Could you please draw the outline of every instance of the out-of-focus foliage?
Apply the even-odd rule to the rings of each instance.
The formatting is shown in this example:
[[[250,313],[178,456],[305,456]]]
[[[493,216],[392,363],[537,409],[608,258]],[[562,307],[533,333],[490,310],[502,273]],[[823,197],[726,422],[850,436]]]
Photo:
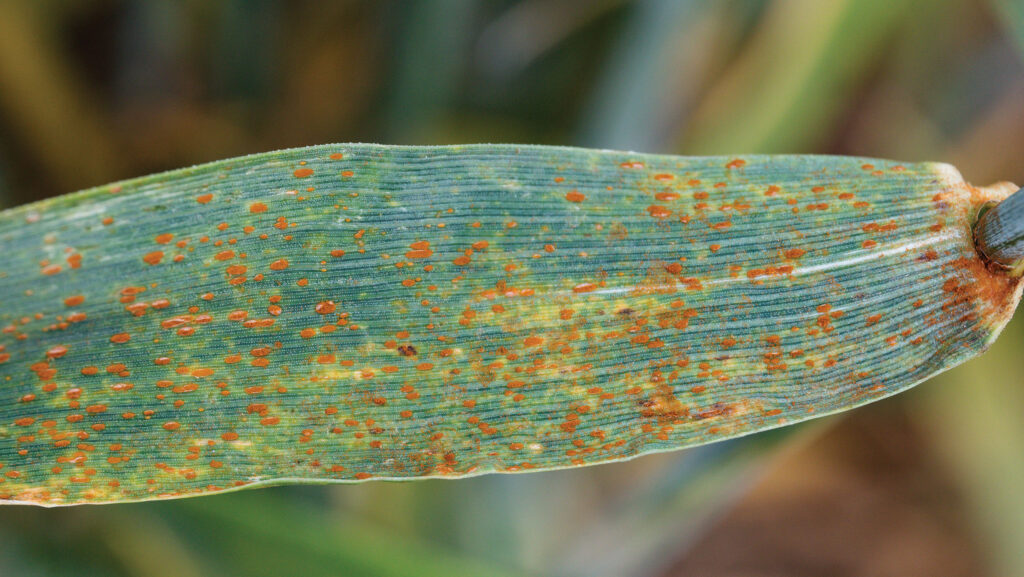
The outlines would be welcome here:
[[[516,142],[570,144],[679,153],[821,152],[952,162],[974,183],[1024,179],[1024,10],[1018,0],[441,0],[324,2],[116,0],[0,0],[0,198],[12,205],[127,177],[252,152],[326,142],[364,141],[396,143]],[[59,510],[0,508],[0,574],[35,575],[412,575],[668,575],[697,565],[714,574],[772,566],[786,576],[849,573],[949,574],[954,567],[929,554],[926,531],[892,533],[893,550],[859,550],[846,531],[860,507],[820,511],[813,531],[828,547],[755,550],[755,539],[718,520],[779,502],[779,471],[804,462],[802,479],[830,480],[813,466],[818,433],[825,424],[605,467],[523,476],[484,477],[458,482],[286,488],[188,501]],[[931,525],[947,523],[966,562],[958,574],[1024,575],[1024,500],[1016,489],[1024,445],[1021,343],[1024,327],[1018,320],[987,355],[906,395],[853,413],[879,431],[896,413],[920,442],[898,446],[935,466],[915,476],[905,500],[936,490],[933,477],[947,478],[956,501],[947,510],[921,509]],[[749,530],[768,536],[792,527],[808,503],[787,501],[790,512]],[[735,549],[707,560],[703,547],[716,539],[735,542]],[[882,532],[897,524],[881,515],[871,526]],[[919,553],[910,563],[898,551]]]

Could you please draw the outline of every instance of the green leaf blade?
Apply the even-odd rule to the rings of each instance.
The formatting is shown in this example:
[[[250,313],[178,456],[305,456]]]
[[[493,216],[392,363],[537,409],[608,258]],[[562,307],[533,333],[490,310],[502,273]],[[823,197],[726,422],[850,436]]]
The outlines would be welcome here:
[[[164,498],[286,482],[345,482],[519,472],[585,465],[708,443],[832,413],[896,393],[983,351],[1008,319],[1019,297],[1019,283],[987,271],[971,245],[970,223],[977,205],[1006,191],[975,189],[944,165],[819,156],[676,157],[535,146],[394,147],[372,145],[330,145],[250,156],[122,183],[3,212],[0,238],[6,257],[0,269],[0,476],[0,497],[48,505]]]

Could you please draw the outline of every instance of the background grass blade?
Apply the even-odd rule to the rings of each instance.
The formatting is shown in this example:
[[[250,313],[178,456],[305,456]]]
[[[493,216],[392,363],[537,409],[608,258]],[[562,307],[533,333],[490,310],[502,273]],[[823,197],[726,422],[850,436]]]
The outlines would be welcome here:
[[[664,118],[674,116],[685,107],[681,99],[690,93],[692,77],[698,74],[697,66],[684,60],[684,47],[696,28],[695,21],[700,20],[707,6],[702,0],[643,0],[630,7],[627,24],[618,39],[619,49],[615,50],[595,89],[594,97],[582,124],[580,145],[642,151],[662,150],[668,141],[674,125],[664,123]]]
[[[0,80],[5,88],[0,93],[0,106],[15,125],[20,146],[29,150],[45,151],[50,159],[44,175],[58,186],[67,189],[78,187],[84,182],[96,185],[125,175],[110,135],[102,128],[106,121],[101,109],[62,57],[56,45],[55,31],[50,24],[50,7],[44,3],[2,2],[0,6]]]
[[[684,148],[704,154],[725,153],[729,151],[796,152],[820,145],[836,102],[849,98],[856,88],[855,81],[885,46],[885,40],[894,33],[901,18],[912,5],[911,0],[841,0],[830,2],[811,0],[787,0],[773,3],[737,61],[704,99],[704,106],[696,110],[691,129],[684,138]],[[689,142],[700,143],[698,150]]]

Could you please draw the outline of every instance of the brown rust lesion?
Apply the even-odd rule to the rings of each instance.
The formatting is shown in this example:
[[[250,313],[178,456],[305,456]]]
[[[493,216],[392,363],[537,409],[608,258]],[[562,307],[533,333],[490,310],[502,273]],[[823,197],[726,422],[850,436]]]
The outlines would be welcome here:
[[[689,414],[689,408],[676,397],[672,388],[667,385],[661,385],[647,397],[637,401],[641,416],[648,419],[655,419],[661,424],[666,424],[685,419]]]
[[[676,292],[678,288],[678,280],[676,276],[672,271],[675,270],[671,265],[674,263],[656,262],[647,267],[642,277],[638,281],[630,294],[632,296],[640,296],[654,294],[672,294]]]
[[[968,314],[968,320],[975,320],[978,313],[990,322],[999,322],[1005,320],[1012,314],[1015,303],[1019,298],[1022,279],[1011,275],[1005,270],[994,268],[978,254],[974,253],[954,261],[947,265],[953,274],[944,283],[942,287],[946,295],[946,302],[943,308],[948,310],[962,303],[971,303],[974,312]]]
[[[736,412],[736,408],[730,404],[722,402],[715,402],[708,408],[693,415],[694,420],[702,420],[717,417],[726,417],[731,416]]]

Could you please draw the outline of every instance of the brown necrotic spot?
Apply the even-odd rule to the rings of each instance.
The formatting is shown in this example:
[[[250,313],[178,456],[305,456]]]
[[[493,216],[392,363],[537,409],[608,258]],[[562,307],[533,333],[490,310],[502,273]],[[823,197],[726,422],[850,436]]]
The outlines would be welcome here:
[[[672,390],[670,386],[662,386],[648,397],[637,401],[642,416],[646,418],[654,418],[661,422],[669,422],[677,420],[688,415],[689,409],[677,398]]]

